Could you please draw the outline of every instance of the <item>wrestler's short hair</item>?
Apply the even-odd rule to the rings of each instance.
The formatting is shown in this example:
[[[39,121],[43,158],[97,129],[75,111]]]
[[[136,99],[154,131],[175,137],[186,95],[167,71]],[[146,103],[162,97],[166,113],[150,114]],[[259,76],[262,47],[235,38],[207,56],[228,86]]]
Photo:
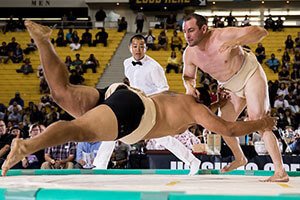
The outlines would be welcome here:
[[[184,22],[188,21],[192,19],[196,19],[196,23],[200,30],[203,25],[207,25],[208,22],[206,17],[203,16],[195,13],[193,13],[188,15],[184,18]]]
[[[211,98],[209,93],[207,89],[204,87],[197,87],[199,88],[195,88],[199,91],[200,95],[199,101],[205,105],[206,106],[210,106],[211,102]]]
[[[137,34],[133,36],[130,40],[129,46],[130,44],[131,46],[133,39],[141,40],[145,40],[144,41],[146,44],[146,40],[144,36],[140,34]]]

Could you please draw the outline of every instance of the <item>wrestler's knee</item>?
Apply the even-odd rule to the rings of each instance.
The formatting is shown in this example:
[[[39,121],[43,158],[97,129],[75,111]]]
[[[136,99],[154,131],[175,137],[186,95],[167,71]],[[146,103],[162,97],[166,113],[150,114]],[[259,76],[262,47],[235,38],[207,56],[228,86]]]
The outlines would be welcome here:
[[[251,120],[257,120],[263,118],[266,114],[268,112],[263,109],[261,109],[259,110],[254,111],[250,112],[249,110],[248,115],[248,119]]]

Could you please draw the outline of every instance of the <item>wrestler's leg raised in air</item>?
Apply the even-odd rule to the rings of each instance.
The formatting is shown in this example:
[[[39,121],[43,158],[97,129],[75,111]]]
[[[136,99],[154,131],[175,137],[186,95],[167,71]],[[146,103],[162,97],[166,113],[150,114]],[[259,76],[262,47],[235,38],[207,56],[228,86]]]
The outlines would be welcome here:
[[[69,75],[66,66],[56,53],[52,44],[50,41],[50,37],[52,30],[48,27],[40,25],[30,21],[25,21],[25,25],[27,28],[31,36],[34,40],[37,46],[46,79],[48,84],[51,91],[51,94],[55,102],[70,114],[75,117],[80,116],[92,108],[97,104],[99,97],[99,93],[95,88],[83,86],[73,85],[69,83]]]
[[[31,139],[26,140],[22,140],[17,138],[13,140],[12,144],[11,151],[8,156],[2,167],[2,175],[5,175],[8,170],[26,156],[39,150],[50,146],[54,146],[58,145],[63,144],[69,141],[81,142],[88,141],[112,141],[117,138],[118,126],[117,118],[113,112],[107,105],[101,105],[89,111],[81,117],[72,121],[62,121],[56,122],[52,124],[46,129],[44,133],[37,136]]]
[[[245,92],[247,101],[247,109],[250,120],[254,120],[259,119],[268,111],[270,107],[268,91],[267,80],[264,72],[262,68],[263,67],[259,67],[257,71],[253,75],[247,83],[245,88]],[[263,132],[258,132],[261,134],[266,147],[271,157],[274,164],[275,171],[274,175],[267,179],[262,181],[273,182],[286,182],[290,180],[283,166],[281,154],[279,149],[278,142],[275,136],[272,131],[265,131]]]

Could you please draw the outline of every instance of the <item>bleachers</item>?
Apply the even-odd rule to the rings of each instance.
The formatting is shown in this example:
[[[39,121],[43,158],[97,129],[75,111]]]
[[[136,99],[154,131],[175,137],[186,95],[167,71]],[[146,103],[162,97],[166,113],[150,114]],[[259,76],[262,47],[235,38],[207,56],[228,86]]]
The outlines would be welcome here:
[[[261,42],[265,48],[266,57],[265,61],[270,58],[272,53],[274,53],[276,58],[281,62],[282,56],[285,50],[285,42],[287,38],[288,35],[291,35],[293,40],[298,37],[298,32],[300,32],[300,28],[284,28],[282,32],[277,32],[269,31],[269,35],[262,40]],[[263,63],[263,68],[267,76],[267,79],[270,80],[275,81],[273,80],[278,80],[278,73],[275,74],[271,69],[264,64]],[[248,46],[252,49],[253,52],[257,48],[257,44],[253,44]],[[294,55],[290,55],[291,61],[293,60]],[[293,67],[290,67],[290,73],[292,68]]]
[[[8,64],[0,63],[0,102],[8,105],[9,101],[14,95],[16,91],[20,92],[26,106],[30,100],[37,104],[41,97],[39,90],[39,78],[37,78],[36,73],[37,68],[40,64],[40,60],[38,52],[36,51],[24,56],[24,58],[29,57],[34,70],[34,74],[25,75],[21,73],[16,73],[16,69],[21,67],[22,63],[14,64],[10,60]],[[101,65],[96,69],[98,73],[92,73],[91,69],[88,69],[86,73],[82,76],[85,78],[84,84],[90,86],[94,87],[97,83],[107,65],[114,54],[120,42],[124,36],[124,32],[119,33],[116,29],[109,29],[105,31],[109,34],[107,47],[104,47],[103,44],[97,44],[97,47],[88,47],[88,45],[83,45],[79,51],[71,51],[69,47],[54,47],[57,53],[64,63],[65,57],[69,55],[74,61],[76,52],[81,55],[80,59],[85,61],[92,52]],[[18,42],[23,50],[25,49],[30,41],[30,36],[27,31],[23,32],[10,32],[5,34],[0,33],[1,42],[4,41],[8,44],[13,36],[16,38],[16,42]],[[85,29],[72,29],[77,31],[80,38]],[[52,38],[56,39],[58,30],[53,30],[51,37]],[[101,30],[90,30],[94,38],[95,34]],[[65,28],[64,32],[65,34],[69,31]]]

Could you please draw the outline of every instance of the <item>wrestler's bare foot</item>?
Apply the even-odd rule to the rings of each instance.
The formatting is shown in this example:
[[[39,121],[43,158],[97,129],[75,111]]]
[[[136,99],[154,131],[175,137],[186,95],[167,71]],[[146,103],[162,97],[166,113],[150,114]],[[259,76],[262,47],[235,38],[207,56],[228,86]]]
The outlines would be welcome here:
[[[31,21],[25,21],[25,23],[24,23],[31,36],[34,40],[35,42],[44,41],[49,41],[52,31],[49,27],[41,25],[38,24]]]
[[[284,170],[280,171],[282,172],[275,172],[273,176],[272,176],[267,179],[259,180],[261,182],[287,182],[289,181],[289,177],[286,171]]]
[[[226,173],[231,171],[241,166],[243,166],[247,164],[248,161],[245,157],[240,160],[235,160],[229,164],[223,167],[220,171],[222,173]]]
[[[12,141],[11,150],[5,161],[2,166],[2,176],[5,176],[8,170],[26,156],[25,153],[24,154],[26,147],[25,149],[24,141],[19,139],[20,138],[16,138]]]

